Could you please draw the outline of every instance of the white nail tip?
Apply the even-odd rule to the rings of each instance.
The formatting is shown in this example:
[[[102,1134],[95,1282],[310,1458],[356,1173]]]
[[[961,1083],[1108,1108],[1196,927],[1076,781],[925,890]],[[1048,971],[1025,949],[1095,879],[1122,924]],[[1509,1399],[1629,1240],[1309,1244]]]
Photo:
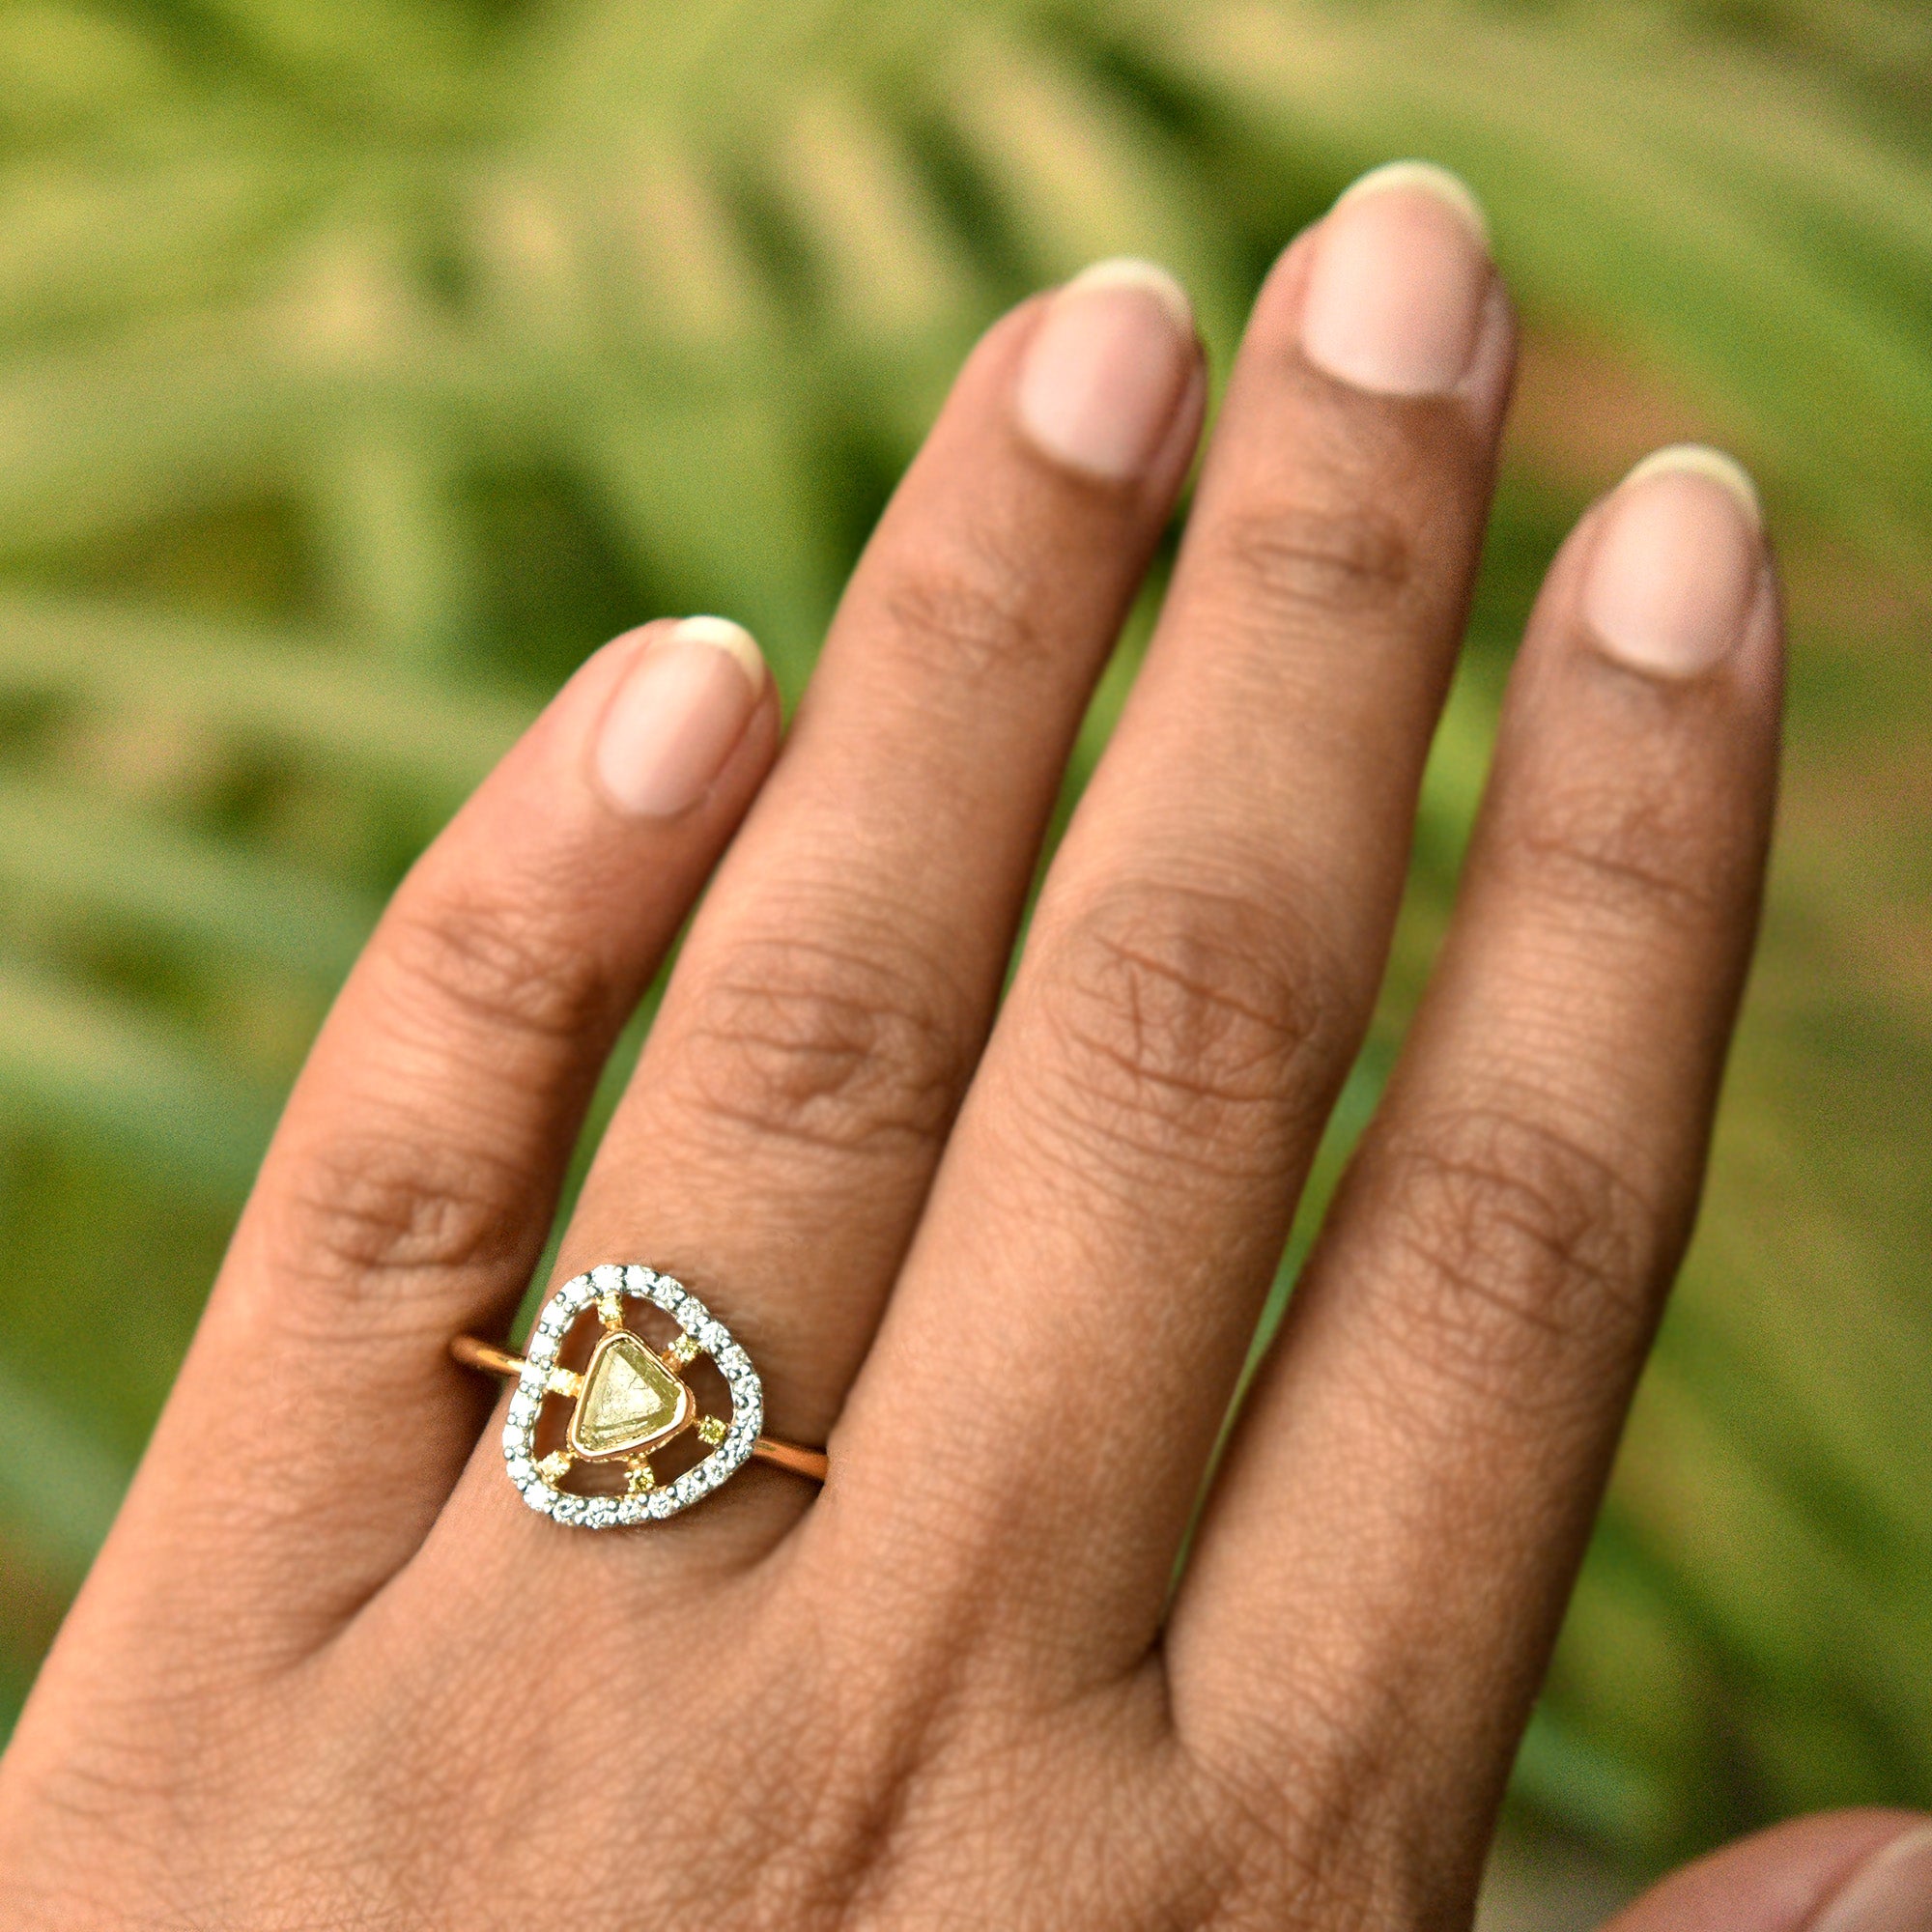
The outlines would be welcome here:
[[[1932,1884],[1932,1826],[1909,1829],[1864,1861],[1812,1922],[1812,1932],[1895,1932],[1926,1923],[1925,1911]]]
[[[1662,447],[1644,458],[1627,474],[1619,488],[1626,488],[1657,475],[1687,474],[1702,476],[1725,489],[1746,512],[1754,529],[1762,530],[1764,522],[1761,499],[1752,476],[1741,464],[1725,453],[1708,445],[1690,443]]]
[[[1133,257],[1115,257],[1095,263],[1068,280],[1063,292],[1113,288],[1138,288],[1154,297],[1181,329],[1191,336],[1196,327],[1193,307],[1185,289],[1172,273],[1154,262]]]
[[[755,641],[748,631],[729,619],[712,615],[695,615],[681,620],[672,631],[669,641],[706,645],[724,652],[739,665],[755,690],[762,692],[766,673],[765,662]]]
[[[1491,248],[1492,237],[1488,216],[1480,200],[1464,181],[1449,170],[1432,162],[1410,159],[1389,162],[1369,171],[1350,185],[1335,202],[1335,209],[1366,195],[1398,190],[1417,191],[1429,194],[1454,211],[1474,234],[1487,253]]]

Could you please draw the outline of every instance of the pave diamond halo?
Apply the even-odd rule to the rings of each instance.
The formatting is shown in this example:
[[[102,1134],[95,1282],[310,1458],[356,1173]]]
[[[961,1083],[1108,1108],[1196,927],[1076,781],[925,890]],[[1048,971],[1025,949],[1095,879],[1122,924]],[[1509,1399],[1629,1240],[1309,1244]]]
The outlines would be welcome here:
[[[735,1474],[758,1444],[763,1421],[763,1389],[749,1357],[721,1321],[678,1282],[640,1264],[606,1264],[565,1281],[544,1303],[528,1339],[501,1439],[507,1472],[528,1506],[559,1522],[592,1528],[618,1527],[669,1518],[702,1498]],[[696,1396],[681,1372],[701,1354],[711,1358],[730,1394],[731,1419],[700,1416]],[[668,1444],[691,1428],[711,1452],[664,1487],[657,1484],[648,1460],[650,1451]],[[628,1472],[625,1494],[585,1495],[561,1487],[561,1479],[577,1461],[619,1464]],[[604,1329],[582,1374],[558,1366],[558,1353],[579,1318],[594,1306]],[[625,1322],[627,1304],[645,1304],[668,1314],[680,1332],[670,1346],[658,1353]],[[565,1450],[537,1455],[537,1435],[546,1399],[571,1402]]]

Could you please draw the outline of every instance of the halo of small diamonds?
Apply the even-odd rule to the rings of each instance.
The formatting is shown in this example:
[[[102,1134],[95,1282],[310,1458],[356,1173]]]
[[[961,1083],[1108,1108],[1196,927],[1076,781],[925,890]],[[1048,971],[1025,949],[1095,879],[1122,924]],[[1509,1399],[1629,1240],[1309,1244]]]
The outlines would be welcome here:
[[[525,1349],[525,1366],[513,1395],[501,1438],[507,1472],[527,1505],[561,1523],[599,1530],[668,1519],[704,1497],[731,1477],[749,1457],[763,1425],[762,1388],[749,1356],[709,1310],[678,1282],[640,1264],[606,1264],[567,1280],[544,1302]],[[608,1294],[650,1303],[670,1317],[697,1350],[712,1356],[729,1390],[733,1412],[722,1437],[709,1455],[663,1488],[622,1496],[584,1496],[560,1490],[540,1466],[532,1452],[536,1424],[564,1336],[582,1312]]]

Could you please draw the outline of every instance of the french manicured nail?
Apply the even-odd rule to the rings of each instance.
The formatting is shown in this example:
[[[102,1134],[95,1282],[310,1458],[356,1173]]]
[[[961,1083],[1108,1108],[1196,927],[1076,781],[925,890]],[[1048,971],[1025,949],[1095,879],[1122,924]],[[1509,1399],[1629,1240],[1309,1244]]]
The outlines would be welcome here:
[[[609,701],[594,747],[595,773],[607,796],[626,813],[640,817],[671,817],[694,807],[716,780],[744,732],[763,694],[767,671],[756,643],[739,625],[718,617],[696,615],[645,643]]]
[[[1162,446],[1184,396],[1197,355],[1193,312],[1186,294],[1172,276],[1152,263],[1122,258],[1098,263],[1056,292],[1028,348],[1018,381],[1016,410],[1022,431],[1054,461],[1100,479],[1122,483],[1140,475]]]
[[[1725,455],[1701,446],[1686,445],[1661,450],[1638,465],[1608,497],[1582,585],[1581,610],[1587,628],[1607,655],[1637,670],[1667,678],[1689,678],[1711,668],[1741,643],[1755,597],[1763,557],[1762,520],[1755,490],[1746,470]]]
[[[1812,1925],[1811,1932],[1932,1932],[1932,1826],[1911,1830],[1865,1861]]]
[[[1477,199],[1459,178],[1432,164],[1411,161],[1389,164],[1363,176],[1342,195],[1318,230],[1302,315],[1302,347],[1309,359],[1340,380],[1369,391],[1408,397],[1454,391],[1473,361],[1492,277],[1487,222]]]

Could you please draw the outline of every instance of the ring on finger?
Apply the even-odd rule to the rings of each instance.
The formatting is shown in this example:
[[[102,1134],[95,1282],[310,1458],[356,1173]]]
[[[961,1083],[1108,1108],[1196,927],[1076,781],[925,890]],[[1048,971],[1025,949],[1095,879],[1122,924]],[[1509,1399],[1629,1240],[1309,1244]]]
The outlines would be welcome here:
[[[466,1334],[453,1339],[450,1352],[463,1364],[518,1379],[501,1437],[506,1470],[527,1505],[562,1524],[591,1528],[618,1527],[669,1518],[712,1492],[754,1457],[819,1483],[827,1472],[825,1453],[762,1435],[763,1388],[748,1354],[704,1304],[673,1279],[640,1264],[605,1264],[569,1279],[545,1301],[522,1357]],[[708,1359],[729,1402],[728,1417],[692,1386],[691,1370]],[[649,1310],[674,1332],[655,1347],[631,1324],[631,1314]],[[653,1459],[686,1453],[694,1440],[707,1452],[680,1472],[663,1479]],[[580,1332],[594,1310],[598,1332],[582,1368],[567,1366],[563,1356],[581,1353]]]

